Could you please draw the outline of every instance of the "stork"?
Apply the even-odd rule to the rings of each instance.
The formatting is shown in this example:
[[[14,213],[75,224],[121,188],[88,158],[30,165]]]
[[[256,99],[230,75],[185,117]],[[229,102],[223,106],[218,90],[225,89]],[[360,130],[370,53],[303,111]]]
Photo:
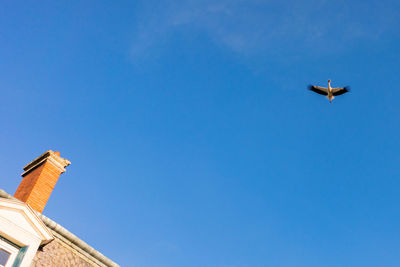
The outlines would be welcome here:
[[[346,87],[332,88],[330,84],[332,80],[328,80],[328,88],[324,87],[317,86],[311,85],[307,88],[310,88],[308,89],[322,95],[325,95],[330,102],[331,103],[333,99],[337,96],[341,95],[350,91],[350,89],[347,85]]]

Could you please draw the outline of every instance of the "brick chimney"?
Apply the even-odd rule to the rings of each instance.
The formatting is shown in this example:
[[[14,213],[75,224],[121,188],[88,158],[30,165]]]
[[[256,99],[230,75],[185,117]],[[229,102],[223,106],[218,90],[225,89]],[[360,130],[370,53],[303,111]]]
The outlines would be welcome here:
[[[60,153],[48,150],[23,168],[24,172],[22,175],[23,179],[14,195],[14,197],[30,205],[35,210],[41,213],[45,206],[61,173],[65,172],[65,167],[71,164],[69,161],[60,157]]]

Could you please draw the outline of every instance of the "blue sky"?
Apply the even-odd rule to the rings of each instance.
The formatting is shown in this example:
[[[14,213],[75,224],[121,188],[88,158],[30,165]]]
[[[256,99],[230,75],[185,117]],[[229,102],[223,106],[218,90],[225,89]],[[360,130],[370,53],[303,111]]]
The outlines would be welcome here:
[[[394,1],[192,1],[10,1],[0,4],[0,83],[2,95],[0,108],[1,188],[13,194],[18,186],[23,166],[48,149],[57,150],[72,163],[60,179],[49,201],[44,213],[123,266],[220,267],[294,266],[299,267],[400,266],[400,210],[399,127],[400,2]],[[329,78],[334,86],[351,85],[352,92],[337,98],[331,104],[323,97],[306,90],[308,83],[326,85]]]

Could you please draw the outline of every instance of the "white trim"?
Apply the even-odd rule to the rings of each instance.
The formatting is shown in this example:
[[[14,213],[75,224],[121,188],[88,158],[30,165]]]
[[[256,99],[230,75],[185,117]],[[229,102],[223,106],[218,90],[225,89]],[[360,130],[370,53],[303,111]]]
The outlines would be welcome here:
[[[39,234],[40,238],[41,239],[46,243],[48,243],[44,241],[51,241],[53,238],[52,234],[42,221],[28,204],[9,199],[0,199],[0,209],[13,211],[17,212],[23,216],[32,228],[34,228],[37,234]]]
[[[19,249],[13,246],[2,240],[0,240],[0,249],[2,249],[7,252],[11,254],[10,255],[6,264],[4,267],[12,267],[13,264],[18,254],[19,250]],[[0,266],[2,266],[1,264]]]
[[[54,238],[51,232],[29,206],[28,204],[16,200],[0,198],[0,236],[21,247],[28,247],[22,260],[20,266],[23,267],[29,267],[40,245],[49,243]]]
[[[60,169],[62,173],[66,171],[65,167],[58,161],[53,157],[49,156],[51,157],[49,157],[46,159],[56,167]]]

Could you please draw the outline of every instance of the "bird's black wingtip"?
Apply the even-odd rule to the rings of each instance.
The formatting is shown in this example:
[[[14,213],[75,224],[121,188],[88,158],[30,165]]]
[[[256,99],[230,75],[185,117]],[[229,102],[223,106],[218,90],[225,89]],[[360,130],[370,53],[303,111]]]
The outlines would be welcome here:
[[[350,86],[345,86],[344,89],[346,89],[347,92],[350,92]]]
[[[313,89],[313,85],[309,85],[307,86],[308,90],[312,90]]]

